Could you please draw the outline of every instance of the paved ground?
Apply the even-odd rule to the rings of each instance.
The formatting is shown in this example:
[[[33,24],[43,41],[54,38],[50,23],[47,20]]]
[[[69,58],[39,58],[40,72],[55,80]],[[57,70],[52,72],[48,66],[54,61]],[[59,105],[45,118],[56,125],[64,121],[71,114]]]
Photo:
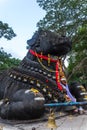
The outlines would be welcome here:
[[[57,128],[53,130],[87,130],[87,114],[83,114],[85,115],[73,116],[71,115],[63,117],[60,118],[55,120],[56,122]],[[0,123],[0,127],[4,127],[1,129],[0,130],[33,130],[34,127],[35,129],[36,130],[51,130],[51,128],[47,128],[47,123],[49,122],[45,121],[43,122],[29,123],[22,124],[24,123],[20,124],[13,124],[15,125],[11,124],[8,124],[8,121],[6,125],[6,123]]]

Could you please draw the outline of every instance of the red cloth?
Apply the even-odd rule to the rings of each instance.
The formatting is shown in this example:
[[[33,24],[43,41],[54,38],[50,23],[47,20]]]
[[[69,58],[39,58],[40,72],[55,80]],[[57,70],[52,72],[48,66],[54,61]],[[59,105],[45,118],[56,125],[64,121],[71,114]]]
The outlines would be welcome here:
[[[55,72],[56,80],[57,86],[59,90],[63,90],[63,89],[60,83],[59,70],[58,72],[59,66],[59,60],[57,60],[50,58],[51,63],[52,62],[55,62],[56,63]],[[49,58],[49,57],[39,54],[34,51],[30,49],[29,52],[33,55],[37,57],[41,58],[45,60],[48,60]]]

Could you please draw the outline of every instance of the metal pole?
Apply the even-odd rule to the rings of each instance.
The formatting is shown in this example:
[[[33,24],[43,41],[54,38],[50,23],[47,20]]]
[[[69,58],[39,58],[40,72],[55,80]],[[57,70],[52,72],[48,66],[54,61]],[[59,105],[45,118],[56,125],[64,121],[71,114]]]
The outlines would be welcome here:
[[[68,102],[60,103],[56,103],[44,104],[45,107],[50,107],[63,106],[72,106],[77,105],[75,106],[83,105],[87,105],[87,101],[83,101],[85,102]]]

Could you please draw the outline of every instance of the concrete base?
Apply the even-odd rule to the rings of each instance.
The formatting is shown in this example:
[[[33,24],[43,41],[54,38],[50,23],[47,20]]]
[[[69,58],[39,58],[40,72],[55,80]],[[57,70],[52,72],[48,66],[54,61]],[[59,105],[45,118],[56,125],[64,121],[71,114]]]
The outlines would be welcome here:
[[[87,130],[87,113],[84,113],[86,114],[76,116],[74,115],[75,116],[72,115],[64,116],[60,118],[55,120],[57,127],[58,128],[52,130]],[[47,121],[42,121],[40,122],[30,123],[26,123],[22,124],[24,123],[18,124],[11,124],[7,122],[5,123],[0,123],[0,127],[4,127],[0,129],[1,130],[51,130],[51,128],[47,128]],[[60,113],[61,115],[63,114],[61,113]]]

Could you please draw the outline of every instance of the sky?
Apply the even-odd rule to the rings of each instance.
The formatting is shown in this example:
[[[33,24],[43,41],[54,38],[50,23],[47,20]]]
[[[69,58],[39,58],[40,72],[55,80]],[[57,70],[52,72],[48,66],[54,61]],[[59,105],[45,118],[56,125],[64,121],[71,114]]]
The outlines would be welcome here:
[[[45,11],[41,8],[39,6],[37,2],[35,1],[37,0],[0,0],[0,21],[2,21],[4,23],[8,23],[9,26],[12,27],[12,28],[17,35],[17,36],[12,39],[13,40],[8,40],[4,38],[1,38],[0,41],[0,48],[3,47],[6,52],[11,54],[12,56],[13,57],[21,59],[23,59],[26,54],[28,50],[26,48],[27,44],[26,41],[32,37],[34,33],[37,29],[36,25],[38,21],[44,17],[45,15]]]

